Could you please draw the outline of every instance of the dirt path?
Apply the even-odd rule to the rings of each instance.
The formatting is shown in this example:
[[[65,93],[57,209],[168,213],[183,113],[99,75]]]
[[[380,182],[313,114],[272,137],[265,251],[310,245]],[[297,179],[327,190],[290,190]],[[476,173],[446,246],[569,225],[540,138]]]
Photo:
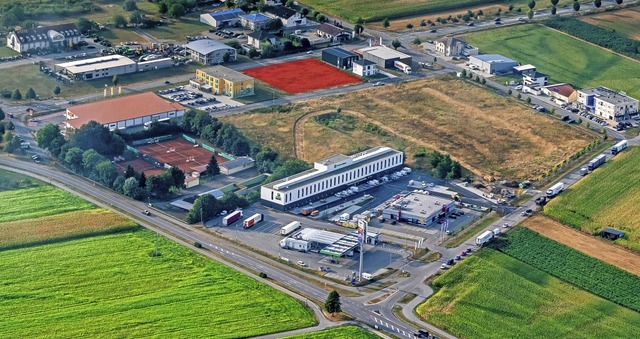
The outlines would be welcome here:
[[[634,274],[640,276],[640,254],[635,253],[622,248],[602,239],[588,235],[572,228],[563,225],[549,218],[540,215],[536,215],[526,220],[522,225],[528,228],[539,233],[544,236],[563,244],[629,272]]]

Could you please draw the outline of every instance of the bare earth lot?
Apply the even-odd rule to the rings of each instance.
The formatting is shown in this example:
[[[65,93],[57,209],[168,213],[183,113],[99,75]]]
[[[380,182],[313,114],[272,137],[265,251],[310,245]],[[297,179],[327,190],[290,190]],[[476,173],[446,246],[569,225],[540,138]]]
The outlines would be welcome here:
[[[524,226],[544,236],[596,258],[634,274],[640,276],[640,255],[624,249],[598,237],[591,236],[572,228],[566,226],[545,216],[537,215],[527,219],[523,223]]]
[[[535,179],[592,141],[591,137],[565,125],[517,104],[513,101],[490,92],[483,88],[456,78],[446,77],[435,79],[427,79],[404,84],[385,86],[293,105],[287,113],[261,113],[255,112],[227,117],[221,119],[234,124],[251,138],[276,149],[284,155],[290,157],[297,156],[307,161],[312,161],[338,152],[351,153],[377,145],[384,145],[405,150],[408,164],[416,164],[416,159],[413,155],[420,147],[447,153],[476,175],[515,179]],[[328,124],[321,124],[313,117],[302,118],[296,125],[294,138],[294,122],[304,115],[319,115],[335,112],[339,106],[341,111],[337,119]]]

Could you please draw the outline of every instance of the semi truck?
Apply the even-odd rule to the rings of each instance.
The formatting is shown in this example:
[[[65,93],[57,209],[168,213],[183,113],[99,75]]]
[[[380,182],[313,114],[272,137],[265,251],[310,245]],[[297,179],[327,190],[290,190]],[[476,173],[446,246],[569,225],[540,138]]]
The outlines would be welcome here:
[[[487,243],[493,238],[494,234],[492,231],[486,231],[484,232],[476,238],[476,245],[481,246],[482,246]]]
[[[394,61],[394,67],[395,67],[400,70],[406,74],[411,74],[412,72],[412,70],[410,66],[400,61]]]
[[[558,182],[549,188],[546,192],[547,197],[550,198],[554,197],[560,193],[564,188],[565,187],[563,182]]]
[[[257,213],[248,218],[243,221],[243,228],[247,229],[253,226],[259,222],[263,220],[263,214]]]
[[[300,222],[296,221],[295,221],[288,224],[281,228],[281,235],[287,235],[291,233],[296,230],[301,228],[301,226]]]
[[[238,210],[239,211],[235,211],[224,217],[222,221],[223,226],[228,226],[234,223],[235,221],[239,220],[242,216],[242,211]]]
[[[588,164],[588,169],[591,171],[595,170],[597,168],[606,162],[606,155],[602,154],[591,160]]]
[[[625,140],[623,140],[612,146],[611,151],[612,155],[616,155],[628,147],[628,142]]]

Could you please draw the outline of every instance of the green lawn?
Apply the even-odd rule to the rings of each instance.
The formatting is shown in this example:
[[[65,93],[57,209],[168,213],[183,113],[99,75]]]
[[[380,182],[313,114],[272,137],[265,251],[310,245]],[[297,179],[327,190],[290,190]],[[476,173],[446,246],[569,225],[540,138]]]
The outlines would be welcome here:
[[[438,291],[417,309],[418,314],[427,321],[461,338],[613,338],[633,338],[635,333],[640,333],[640,314],[577,288],[533,267],[492,249],[486,248],[453,267],[433,282]]]
[[[640,97],[640,78],[636,75],[640,73],[640,63],[615,55],[602,49],[539,25],[518,25],[518,26],[484,31],[463,36],[469,43],[478,47],[482,53],[490,54],[495,53],[510,57],[523,64],[534,64],[538,70],[550,76],[550,83],[563,82],[570,83],[581,88],[596,86],[604,86],[615,90],[622,91],[633,97]]]
[[[3,319],[0,328],[0,337],[8,338],[43,337],[51,338],[96,337],[140,337],[189,338],[198,337],[231,338],[248,337],[284,331],[313,325],[315,321],[310,312],[301,303],[270,287],[162,237],[158,240],[161,257],[152,257],[148,254],[154,250],[156,235],[152,232],[140,229],[136,231],[87,238],[60,243],[0,252],[0,271],[2,275],[2,288],[0,292],[0,314]]]
[[[1,48],[0,46],[0,57],[8,57],[18,55],[19,53],[10,48],[6,46],[2,46]]]
[[[4,191],[0,192],[0,222],[5,222],[26,219],[31,219],[63,213],[97,208],[92,204],[79,198],[52,186],[40,186],[38,187],[30,188],[19,190]]]
[[[159,39],[176,40],[181,42],[186,40],[186,36],[200,35],[212,27],[199,21],[199,15],[185,16],[179,20],[172,20],[171,24],[161,26],[150,29],[144,31]]]
[[[0,169],[0,195],[4,191],[9,190],[13,190],[39,186],[45,183],[31,177],[13,172]]]
[[[640,252],[640,212],[637,207],[640,203],[640,196],[637,183],[640,179],[638,168],[640,161],[640,147],[630,147],[598,169],[588,175],[547,204],[544,208],[545,214],[565,224],[593,234],[598,234],[603,228],[612,227],[624,231],[627,235],[623,238],[615,241],[619,244]]]
[[[356,326],[342,326],[324,330],[298,335],[286,337],[284,338],[288,339],[374,339],[381,338],[376,335],[366,330]]]

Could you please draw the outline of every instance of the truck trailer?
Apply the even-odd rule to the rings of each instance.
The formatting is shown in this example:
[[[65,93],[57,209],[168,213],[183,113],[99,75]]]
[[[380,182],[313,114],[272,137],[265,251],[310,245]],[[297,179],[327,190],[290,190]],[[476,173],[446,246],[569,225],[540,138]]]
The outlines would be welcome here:
[[[550,198],[554,197],[561,192],[564,188],[565,187],[563,182],[558,182],[549,188],[546,192],[547,197]]]
[[[257,213],[248,218],[243,221],[243,228],[247,229],[253,226],[259,222],[263,220],[263,214]]]
[[[301,228],[301,225],[299,221],[295,221],[288,224],[281,228],[281,235],[287,235],[291,233],[296,230]]]
[[[411,74],[412,72],[412,70],[410,66],[400,61],[394,61],[394,67],[395,67],[400,70],[406,74]]]
[[[493,238],[494,234],[492,231],[486,231],[476,238],[476,245],[481,246],[482,246],[487,243]]]
[[[612,155],[616,155],[628,147],[628,143],[627,140],[623,140],[612,146],[611,151]]]
[[[225,217],[223,218],[222,223],[223,226],[228,226],[234,223],[235,221],[239,220],[242,216],[242,211],[238,210],[231,213]]]
[[[605,154],[601,154],[592,160],[588,163],[588,169],[591,171],[595,170],[597,168],[606,162],[606,156]]]

